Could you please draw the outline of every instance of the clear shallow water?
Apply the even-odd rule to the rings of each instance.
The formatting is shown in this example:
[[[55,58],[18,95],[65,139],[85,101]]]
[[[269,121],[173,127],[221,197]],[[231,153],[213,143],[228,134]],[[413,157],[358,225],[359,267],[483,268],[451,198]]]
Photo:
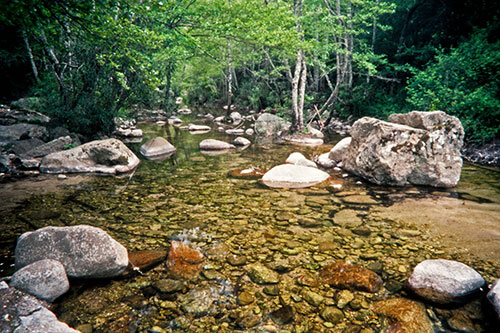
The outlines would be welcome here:
[[[0,222],[2,230],[1,275],[9,275],[16,238],[23,232],[49,225],[58,226],[84,224],[97,226],[107,231],[130,251],[169,248],[173,238],[188,241],[206,255],[202,274],[185,282],[181,292],[161,294],[154,286],[157,281],[170,278],[164,264],[143,275],[120,280],[95,283],[74,282],[71,292],[60,300],[59,316],[73,326],[89,323],[95,330],[112,331],[149,331],[153,328],[195,331],[247,329],[251,326],[262,330],[344,331],[354,327],[380,330],[382,322],[370,309],[372,302],[392,295],[401,295],[400,288],[418,262],[430,258],[445,258],[459,260],[478,270],[490,282],[500,276],[500,173],[468,165],[464,167],[461,181],[455,189],[443,190],[415,187],[397,188],[358,184],[355,177],[344,178],[344,191],[332,195],[325,187],[294,190],[266,188],[257,181],[228,177],[229,170],[254,167],[266,170],[283,162],[292,151],[300,151],[308,158],[328,151],[334,144],[311,148],[267,142],[257,143],[242,151],[238,150],[217,156],[203,155],[197,147],[204,138],[215,138],[230,142],[234,138],[212,131],[206,134],[192,134],[174,127],[143,124],[144,142],[158,135],[166,137],[178,150],[172,157],[162,162],[143,160],[134,173],[120,177],[93,177],[71,176],[62,182],[55,176],[45,176],[16,185],[0,184],[4,202],[15,201],[3,207]],[[323,307],[337,304],[340,290],[304,282],[315,278],[318,268],[337,259],[342,259],[376,270],[382,277],[387,288],[376,294],[353,291],[355,305],[343,308],[344,319],[330,328],[318,314]],[[280,274],[279,297],[265,292],[264,287],[251,282],[245,272],[249,263],[277,265],[287,272]],[[294,322],[278,326],[269,315],[284,304],[293,306]],[[307,290],[324,297],[321,306],[313,306],[301,296]],[[248,305],[240,305],[237,297],[243,291],[249,292],[254,300]],[[233,255],[244,257],[247,265],[233,265],[225,259]],[[482,329],[489,327],[487,321],[475,318],[472,322]],[[27,197],[29,191],[37,192],[46,187],[48,193]],[[139,155],[139,143],[129,145]],[[436,310],[441,320],[446,321],[445,315]],[[333,176],[343,178],[342,173],[331,172]]]

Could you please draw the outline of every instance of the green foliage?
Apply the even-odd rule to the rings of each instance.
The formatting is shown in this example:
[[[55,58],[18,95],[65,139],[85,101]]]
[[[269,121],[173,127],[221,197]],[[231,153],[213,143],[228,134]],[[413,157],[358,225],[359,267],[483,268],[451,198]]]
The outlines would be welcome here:
[[[487,32],[478,30],[471,38],[448,52],[440,51],[433,62],[423,70],[416,73],[407,86],[408,96],[408,101],[414,109],[425,110],[442,110],[458,117],[462,122],[465,129],[467,138],[472,141],[488,141],[500,135],[500,42],[489,42]]]

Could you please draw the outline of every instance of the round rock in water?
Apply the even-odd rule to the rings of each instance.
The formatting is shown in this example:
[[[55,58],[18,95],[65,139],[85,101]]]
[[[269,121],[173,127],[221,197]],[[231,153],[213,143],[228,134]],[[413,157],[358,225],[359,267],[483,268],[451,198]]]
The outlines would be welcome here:
[[[329,159],[335,161],[341,161],[346,153],[349,146],[352,140],[352,138],[350,137],[346,137],[341,140],[330,150],[329,155]]]
[[[157,137],[150,140],[141,146],[140,149],[141,154],[147,157],[152,157],[156,156],[169,154],[175,152],[176,148],[163,137]]]
[[[455,261],[439,259],[433,260],[426,260],[418,264],[414,269],[408,280],[408,286],[414,293],[426,300],[441,304],[462,303],[479,291],[484,285],[485,281],[479,273],[465,264]]]
[[[487,293],[487,298],[488,300],[492,305],[496,313],[499,320],[500,320],[500,280],[497,280],[493,285],[488,294]]]
[[[283,164],[275,167],[270,170],[263,176],[262,181],[266,186],[274,188],[300,188],[309,187],[320,183],[329,178],[329,174],[323,171],[311,167],[288,164]]]
[[[16,270],[43,259],[53,259],[62,263],[68,276],[78,278],[101,278],[118,276],[125,270],[128,264],[128,254],[126,248],[112,238],[104,231],[96,227],[80,225],[68,227],[47,227],[23,234],[19,237],[15,251],[15,264]]]
[[[306,159],[304,155],[298,152],[293,152],[295,153],[290,154],[285,163],[289,163],[290,164],[306,166],[310,167],[317,168],[317,166],[314,162],[307,159]]]
[[[232,142],[236,145],[241,146],[247,146],[251,144],[250,140],[247,139],[243,137],[238,137]]]
[[[41,299],[52,302],[69,290],[69,282],[63,265],[58,261],[50,259],[46,259],[38,261],[26,266],[15,272],[11,279],[11,286],[24,291]]]
[[[236,147],[233,145],[219,140],[211,139],[206,139],[202,141],[201,141],[199,145],[200,150],[224,150],[233,149]]]

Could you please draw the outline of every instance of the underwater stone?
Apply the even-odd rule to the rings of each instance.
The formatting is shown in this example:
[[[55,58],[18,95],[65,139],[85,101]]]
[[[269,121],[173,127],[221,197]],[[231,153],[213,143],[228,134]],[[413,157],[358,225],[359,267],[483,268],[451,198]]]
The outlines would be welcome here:
[[[190,278],[200,272],[203,264],[204,256],[201,252],[188,244],[183,242],[175,241],[171,241],[171,247],[168,254],[167,265],[169,272],[173,277],[180,278]]]
[[[342,260],[337,260],[335,263],[324,266],[320,271],[320,278],[326,283],[338,288],[350,289],[354,289],[373,293],[378,291],[382,285],[382,280],[376,273],[361,266],[347,263]]]
[[[64,267],[59,261],[50,259],[44,259],[26,266],[15,272],[11,279],[11,286],[25,291],[41,299],[52,302],[69,290],[69,282]]]
[[[275,272],[260,264],[253,264],[248,267],[247,272],[252,281],[258,284],[277,284],[279,281],[279,275]]]
[[[118,276],[125,270],[129,262],[126,248],[112,238],[104,231],[96,227],[84,225],[65,227],[47,227],[23,234],[19,237],[15,251],[15,265],[17,270],[39,260],[48,259],[53,259],[62,263],[68,276],[79,278],[101,278]]]
[[[403,298],[394,298],[390,299],[384,300],[375,303],[373,306],[373,311],[378,314],[383,315],[391,319],[387,332],[409,332],[430,333],[434,332],[431,321],[427,315],[425,307],[423,304],[415,301]]]
[[[458,303],[462,303],[475,294],[479,292],[481,287],[485,286],[485,281],[479,273],[465,264],[455,261],[439,259],[433,260],[426,260],[418,264],[414,269],[408,280],[408,286],[413,292],[424,299],[441,304]]]

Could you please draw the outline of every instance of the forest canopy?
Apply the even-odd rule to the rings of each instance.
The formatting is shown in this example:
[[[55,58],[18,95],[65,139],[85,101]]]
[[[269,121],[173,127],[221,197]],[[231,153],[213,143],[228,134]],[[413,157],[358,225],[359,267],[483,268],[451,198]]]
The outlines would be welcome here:
[[[500,136],[500,109],[499,74],[500,52],[498,16],[499,9],[495,1],[409,0],[388,1],[377,0],[74,0],[10,0],[0,4],[0,72],[3,78],[0,94],[0,102],[7,103],[20,97],[33,96],[40,99],[39,109],[70,129],[90,136],[111,131],[115,115],[125,116],[132,107],[157,108],[175,111],[174,97],[182,96],[187,105],[209,105],[218,107],[234,104],[241,109],[270,110],[293,120],[295,131],[303,131],[305,123],[312,117],[320,117],[327,124],[334,117],[354,119],[366,115],[386,118],[390,113],[418,110],[443,110],[460,118],[466,130],[467,140],[478,142],[491,140]]]

